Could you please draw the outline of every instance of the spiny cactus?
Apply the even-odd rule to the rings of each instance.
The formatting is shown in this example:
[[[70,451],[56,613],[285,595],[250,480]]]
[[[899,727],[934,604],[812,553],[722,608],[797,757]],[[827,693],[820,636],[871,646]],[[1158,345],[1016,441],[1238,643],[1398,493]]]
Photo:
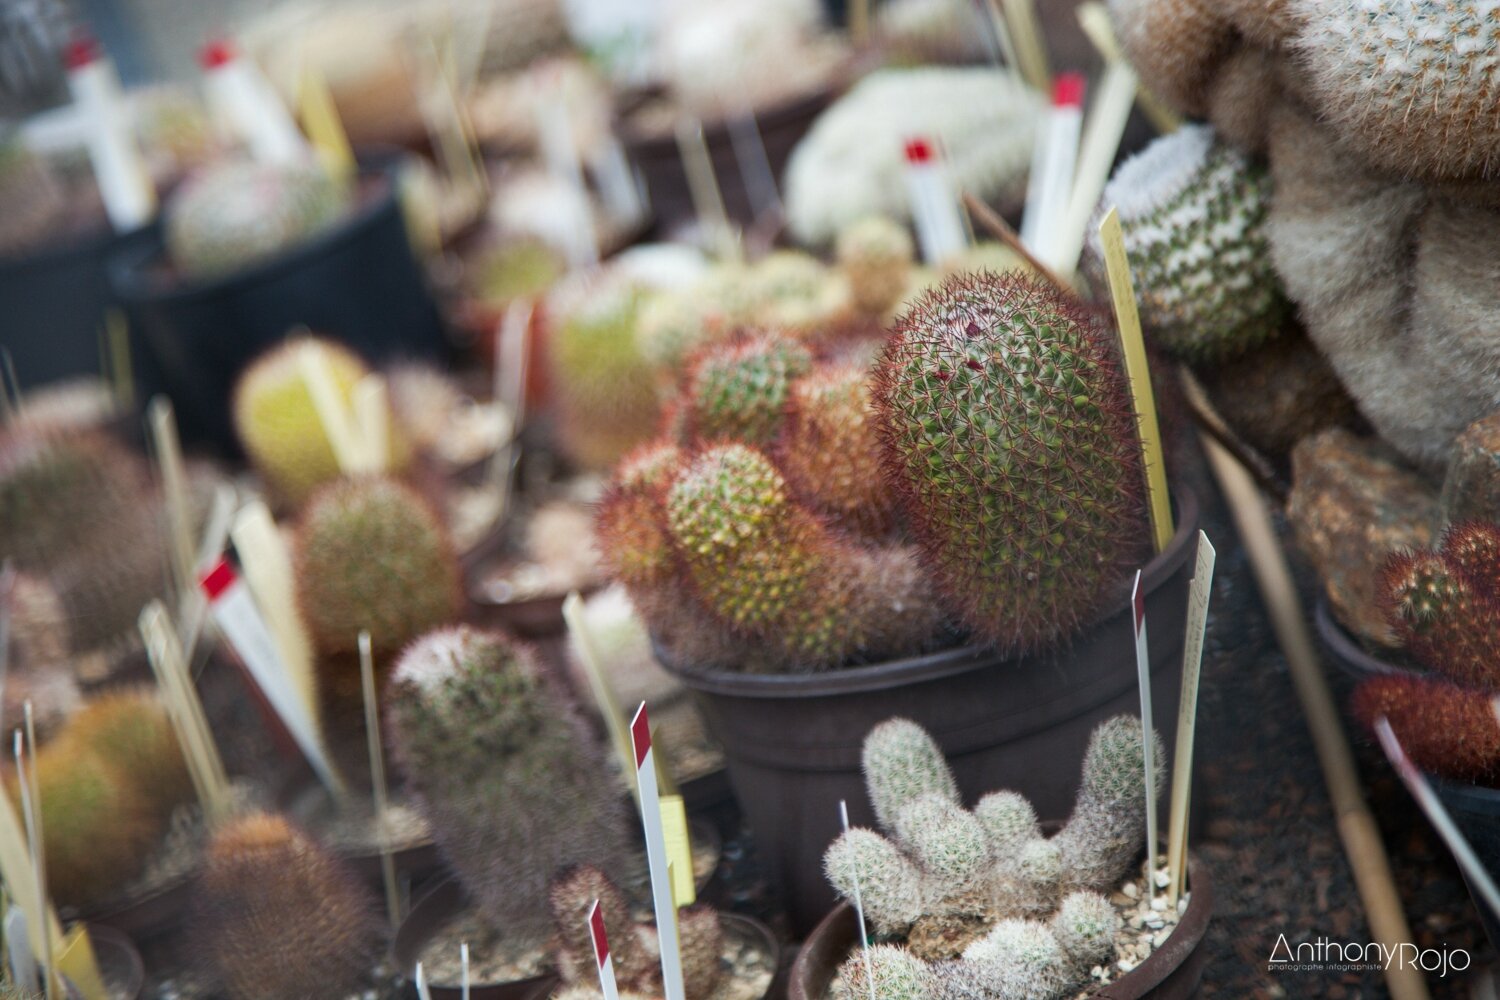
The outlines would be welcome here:
[[[65,208],[65,194],[62,186],[46,162],[26,148],[20,139],[0,135],[0,220],[0,258],[18,257],[55,237],[54,225]]]
[[[1456,781],[1492,783],[1500,777],[1500,723],[1496,719],[1490,695],[1434,677],[1390,675],[1367,679],[1357,687],[1353,700],[1353,712],[1370,730],[1381,716],[1386,717],[1407,754],[1419,768]]]
[[[1156,343],[1174,357],[1199,364],[1241,355],[1280,333],[1290,311],[1271,263],[1263,226],[1271,188],[1266,171],[1218,140],[1208,126],[1190,125],[1164,136],[1121,166],[1105,189],[1100,206],[1117,206],[1127,254],[1135,280],[1143,324]],[[1092,226],[1086,267],[1096,291],[1105,289],[1101,244]]]
[[[872,994],[882,1000],[927,1000],[935,994],[932,974],[925,964],[903,949],[889,945],[873,945],[867,950],[859,950],[841,967],[835,996],[837,1000],[867,1000]]]
[[[374,897],[351,869],[279,815],[256,813],[233,819],[217,831],[207,847],[197,903],[196,933],[224,991],[234,1000],[274,997],[339,1000],[363,986],[380,952],[383,935]]]
[[[1500,689],[1500,664],[1495,661],[1495,650],[1500,648],[1500,524],[1464,521],[1447,529],[1438,550],[1394,554],[1388,561],[1383,576],[1385,603],[1391,620],[1409,653],[1422,665],[1464,686],[1488,692]]]
[[[1054,642],[1080,626],[1120,586],[1127,568],[1143,558],[1145,541],[1139,450],[1128,391],[1103,325],[1054,290],[1015,273],[1004,276],[984,272],[949,279],[901,316],[876,372],[875,391],[888,470],[929,570],[947,605],[980,637],[1008,651],[1030,651]]]
[[[1330,121],[1346,144],[1391,174],[1432,178],[1492,178],[1499,167],[1500,123],[1495,120],[1491,96],[1500,81],[1500,73],[1490,55],[1500,46],[1500,35],[1491,6],[1478,0],[1451,0],[1441,3],[1414,3],[1389,0],[1340,0],[1330,3],[1295,0],[1286,6],[1300,27],[1291,44],[1307,74],[1306,97],[1320,118]]]
[[[779,333],[758,333],[733,343],[708,349],[694,364],[687,381],[683,422],[690,437],[708,442],[731,437],[748,444],[767,446],[777,437],[783,425],[791,383],[810,369],[813,359],[805,346]]]
[[[124,688],[96,695],[69,719],[67,726],[54,743],[72,743],[80,750],[94,753],[120,770],[136,785],[153,815],[164,820],[179,806],[193,800],[194,787],[174,729],[162,704],[151,689]]]
[[[1028,922],[1064,910],[1069,954],[1097,948],[1104,912],[1088,893],[1111,889],[1126,875],[1141,852],[1145,820],[1141,722],[1123,715],[1097,727],[1085,756],[1082,785],[1071,819],[1053,839],[1043,839],[1031,806],[1015,792],[990,793],[970,812],[962,807],[952,775],[931,737],[909,720],[891,719],[873,729],[866,740],[864,756],[867,789],[886,836],[859,827],[848,830],[832,843],[825,854],[825,871],[840,895],[853,899],[857,886],[867,919],[877,935],[902,938],[919,959],[975,958],[966,949],[979,948],[1000,922],[1011,921],[1039,941],[1052,933]],[[1020,945],[1010,940],[1004,949],[1011,953]],[[1080,891],[1086,898],[1069,902]]]
[[[310,502],[297,529],[294,556],[298,601],[316,648],[326,653],[356,652],[359,631],[369,629],[376,651],[396,651],[421,633],[456,618],[461,602],[460,573],[456,556],[442,526],[417,494],[391,479],[374,477],[333,482]]]
[[[15,574],[8,590],[0,585],[0,605],[9,627],[4,658],[7,664],[0,715],[0,730],[10,732],[24,723],[24,706],[30,700],[38,733],[45,735],[64,720],[78,705],[81,695],[73,674],[69,656],[71,640],[65,611],[53,587],[44,579],[23,572]]]
[[[776,452],[780,467],[795,489],[824,514],[853,531],[875,537],[888,534],[895,525],[895,499],[880,469],[876,413],[872,404],[866,366],[855,363],[838,363],[820,366],[792,384],[780,444]]]
[[[315,165],[287,166],[234,161],[207,168],[189,179],[174,195],[166,207],[165,238],[173,263],[180,272],[198,280],[226,274],[271,257],[327,229],[343,217],[352,200],[352,190]]]
[[[607,468],[635,446],[649,439],[656,427],[659,406],[652,370],[636,345],[635,331],[641,298],[633,289],[605,288],[585,305],[565,315],[552,337],[548,353],[551,375],[561,412],[560,432],[564,448],[574,460],[589,468]]]
[[[882,316],[898,303],[909,282],[914,258],[914,248],[911,236],[905,226],[883,216],[870,216],[847,227],[839,234],[836,245],[836,256],[839,266],[849,281],[854,304],[865,313]]]
[[[594,900],[599,900],[619,988],[623,993],[660,997],[662,988],[657,928],[653,924],[633,919],[622,891],[603,871],[592,865],[576,865],[564,871],[553,881],[550,892],[553,919],[560,944],[559,967],[567,984],[589,984],[596,982],[591,939],[586,919]],[[698,904],[681,909],[677,915],[681,963],[686,994],[689,1000],[708,1000],[722,977],[724,936],[718,913],[708,905]]]
[[[441,849],[490,925],[515,933],[545,921],[548,879],[562,866],[587,861],[611,872],[624,854],[625,817],[598,744],[571,707],[547,686],[532,651],[499,635],[462,626],[431,632],[402,654],[384,698],[396,760],[433,827]]]
[[[261,355],[241,374],[233,394],[232,412],[236,433],[248,456],[275,492],[291,506],[299,508],[318,487],[339,478],[341,471],[304,378],[300,358],[303,351],[312,350],[324,360],[341,404],[350,408],[355,387],[370,371],[358,354],[335,342],[315,337],[295,337]]]

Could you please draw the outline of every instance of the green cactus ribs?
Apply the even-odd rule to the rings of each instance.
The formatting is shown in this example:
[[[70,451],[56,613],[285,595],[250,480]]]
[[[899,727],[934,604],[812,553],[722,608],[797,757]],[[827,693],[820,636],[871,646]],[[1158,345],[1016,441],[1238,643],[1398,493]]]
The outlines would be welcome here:
[[[901,316],[876,370],[875,393],[887,469],[934,581],[948,605],[977,636],[1007,651],[1030,652],[1055,642],[1084,624],[1147,551],[1139,449],[1127,385],[1118,367],[1110,333],[1084,308],[1022,274],[977,273],[950,277]]]

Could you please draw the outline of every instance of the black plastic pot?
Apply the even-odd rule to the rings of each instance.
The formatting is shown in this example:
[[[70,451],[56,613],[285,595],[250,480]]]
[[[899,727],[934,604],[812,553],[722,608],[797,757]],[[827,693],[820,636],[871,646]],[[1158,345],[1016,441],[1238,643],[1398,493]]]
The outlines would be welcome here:
[[[250,360],[300,326],[346,343],[374,363],[405,357],[444,359],[449,349],[443,326],[407,233],[392,173],[375,171],[362,178],[359,206],[341,223],[288,251],[227,276],[200,281],[182,278],[169,266],[161,240],[112,257],[109,276],[116,294],[127,310],[133,336],[142,357],[142,398],[161,391],[172,398],[184,440],[231,454],[237,451],[228,408],[235,377]]]
[[[1205,867],[1190,855],[1188,875],[1191,892],[1189,903],[1171,935],[1136,968],[1089,996],[1114,1000],[1183,1000],[1195,996],[1208,956],[1208,949],[1201,945],[1213,911],[1213,885]],[[835,973],[854,948],[857,938],[857,922],[854,910],[848,903],[841,903],[821,921],[807,939],[793,964],[788,991],[789,1000],[826,1000]]]
[[[1438,795],[1478,857],[1492,876],[1500,876],[1500,790],[1431,778]],[[1492,948],[1500,948],[1500,915],[1490,908],[1470,885],[1470,895],[1479,914]]]
[[[1131,612],[1127,600],[1064,648],[1045,655],[1009,660],[987,647],[968,646],[908,659],[815,674],[750,674],[670,668],[698,698],[709,730],[725,750],[730,779],[772,884],[783,888],[795,933],[805,934],[831,909],[835,899],[822,874],[822,853],[840,831],[839,801],[847,801],[852,824],[874,825],[861,771],[861,747],[868,731],[893,715],[911,719],[930,731],[948,758],[963,794],[971,801],[990,791],[1009,788],[1025,795],[1041,815],[1067,816],[1079,785],[1081,760],[1096,724],[1119,713],[1140,714]],[[1182,490],[1177,495],[1177,530],[1168,548],[1144,568],[1155,725],[1172,748],[1179,700],[1188,585],[1193,569],[1198,523],[1197,498]]]
[[[101,374],[101,338],[107,309],[116,301],[107,276],[107,261],[114,255],[153,245],[158,238],[152,226],[119,235],[102,230],[17,259],[0,261],[0,344],[9,352],[20,387],[27,389],[66,378]]]

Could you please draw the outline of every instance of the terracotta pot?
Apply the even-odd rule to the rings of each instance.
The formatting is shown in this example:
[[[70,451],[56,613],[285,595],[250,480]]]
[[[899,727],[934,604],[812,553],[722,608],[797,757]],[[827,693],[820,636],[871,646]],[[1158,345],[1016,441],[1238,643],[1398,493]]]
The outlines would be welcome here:
[[[1090,995],[1101,1000],[1184,1000],[1195,995],[1209,953],[1202,943],[1213,909],[1213,886],[1206,868],[1190,854],[1188,875],[1191,891],[1189,904],[1168,940],[1135,969]],[[793,963],[788,991],[789,1000],[824,1000],[837,969],[856,946],[858,921],[851,905],[842,902],[820,922],[807,939]]]
[[[995,789],[1012,789],[1026,796],[1041,815],[1067,815],[1079,785],[1082,757],[1094,727],[1116,714],[1140,714],[1132,621],[1127,599],[1065,647],[1044,655],[1009,660],[988,647],[968,646],[901,660],[811,674],[749,674],[667,665],[697,697],[709,731],[724,749],[729,776],[771,883],[784,890],[794,932],[805,935],[836,902],[822,875],[822,853],[839,832],[838,802],[848,802],[851,823],[874,825],[861,771],[862,744],[871,728],[894,715],[908,718],[928,729],[948,758],[962,792],[970,800]],[[1170,545],[1144,568],[1155,719],[1171,754],[1179,696],[1188,584],[1193,570],[1198,524],[1198,501],[1188,492],[1177,493],[1177,529]]]

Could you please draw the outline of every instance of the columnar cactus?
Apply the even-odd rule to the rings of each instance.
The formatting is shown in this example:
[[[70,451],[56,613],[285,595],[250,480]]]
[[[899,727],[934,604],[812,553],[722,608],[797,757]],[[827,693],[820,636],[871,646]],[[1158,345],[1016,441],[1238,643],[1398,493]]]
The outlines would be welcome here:
[[[778,333],[759,333],[734,343],[708,349],[694,364],[687,380],[683,421],[688,434],[705,442],[729,438],[764,447],[774,441],[782,429],[792,382],[807,373],[813,361],[804,345]]]
[[[316,165],[286,166],[237,161],[210,167],[190,178],[174,195],[166,209],[165,238],[173,263],[181,273],[196,278],[209,278],[232,272],[273,256],[334,225],[347,211],[354,192]]]
[[[195,934],[225,993],[234,1000],[269,997],[297,997],[312,1000],[337,1000],[358,991],[367,980],[380,953],[382,934],[375,898],[352,870],[281,816],[257,812],[231,820],[215,833],[207,849],[199,886]]]
[[[913,954],[922,959],[976,958],[969,952],[998,932],[1007,953],[1021,946],[997,931],[1008,922],[1022,928],[1022,938],[1080,954],[1096,951],[1112,910],[1093,893],[1110,889],[1126,875],[1140,853],[1145,823],[1142,728],[1138,719],[1121,716],[1096,728],[1085,758],[1083,783],[1072,818],[1055,838],[1043,838],[1030,804],[1013,792],[990,793],[970,812],[962,808],[953,778],[931,737],[909,720],[891,719],[872,730],[865,744],[865,774],[870,797],[886,835],[855,827],[836,838],[824,857],[828,877],[840,894],[852,899],[857,885],[865,914],[877,936],[902,937]],[[1069,929],[1065,948],[1031,922],[1060,911]]]
[[[558,965],[566,984],[591,987],[597,980],[587,917],[593,901],[599,900],[618,985],[623,994],[661,996],[660,947],[656,925],[633,918],[623,893],[607,874],[593,865],[578,865],[565,870],[551,883],[550,900],[560,953]],[[711,907],[700,904],[681,909],[677,915],[682,969],[687,1000],[708,1000],[721,979],[724,936],[718,913]]]
[[[340,477],[341,470],[305,380],[300,357],[304,351],[314,351],[326,365],[340,402],[351,407],[355,387],[370,371],[358,354],[335,342],[317,337],[294,337],[262,354],[241,373],[233,394],[232,415],[238,440],[257,469],[279,497],[292,507],[300,507],[317,488]]]
[[[849,282],[854,304],[865,313],[880,317],[897,304],[909,283],[914,260],[914,248],[911,236],[905,226],[883,216],[870,216],[847,227],[839,234],[836,245],[836,256],[839,266]]]
[[[335,481],[311,500],[298,526],[294,550],[298,602],[316,648],[325,653],[357,652],[359,631],[369,629],[376,651],[393,652],[427,630],[457,618],[461,599],[460,572],[455,552],[441,524],[417,494],[394,480],[373,477]]]
[[[1271,262],[1263,228],[1270,191],[1268,173],[1236,150],[1220,142],[1208,126],[1190,125],[1164,136],[1121,166],[1105,189],[1100,205],[1117,207],[1146,330],[1166,353],[1193,363],[1213,362],[1245,353],[1280,333],[1290,311]],[[1092,226],[1087,267],[1096,290],[1103,291],[1102,247]]]
[[[539,929],[546,918],[548,881],[559,868],[586,861],[612,871],[624,854],[625,817],[600,747],[571,706],[549,687],[531,650],[500,635],[463,626],[432,631],[403,653],[384,697],[396,760],[435,832],[441,850],[490,924],[516,933],[518,928]]]
[[[1083,624],[1120,585],[1128,568],[1143,559],[1144,526],[1139,448],[1129,394],[1104,325],[1061,294],[1018,273],[1001,276],[983,272],[949,279],[902,315],[879,363],[875,386],[888,471],[929,570],[945,602],[976,635],[1008,651],[1030,651],[1054,642]]]

